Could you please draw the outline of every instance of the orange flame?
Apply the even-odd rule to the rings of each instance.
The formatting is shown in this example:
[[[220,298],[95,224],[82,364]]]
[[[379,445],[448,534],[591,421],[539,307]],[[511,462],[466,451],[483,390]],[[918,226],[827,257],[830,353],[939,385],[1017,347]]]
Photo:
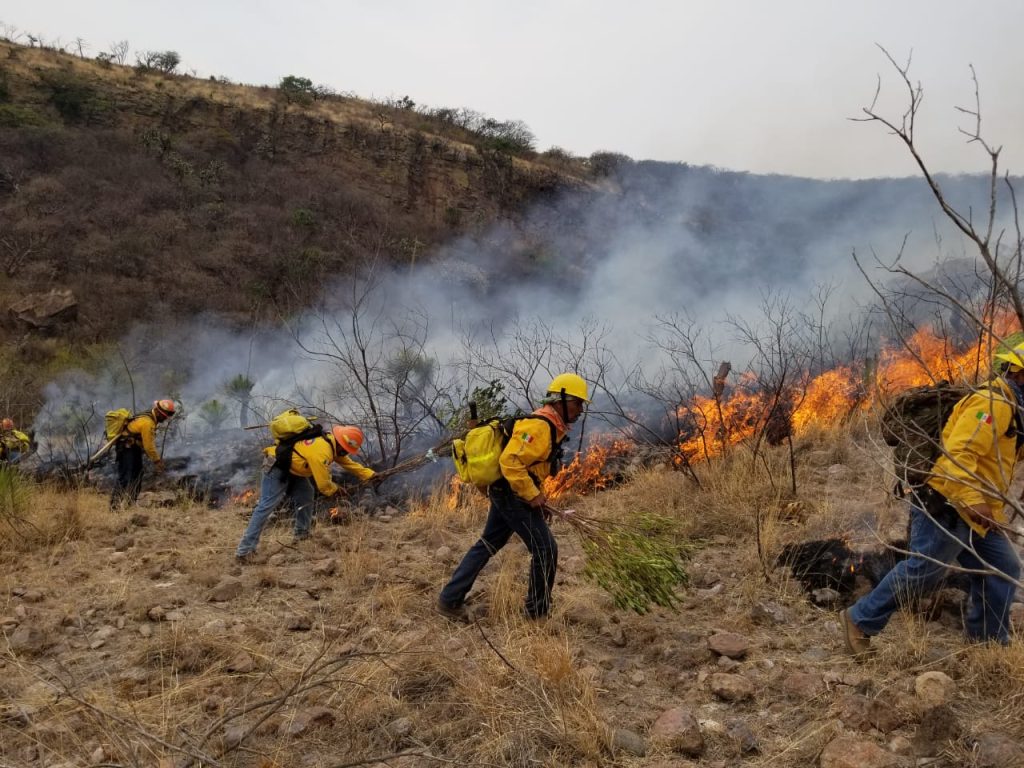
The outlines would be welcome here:
[[[448,511],[454,511],[458,508],[461,497],[462,489],[466,484],[457,476],[453,476],[450,481],[448,494],[445,500],[445,506]]]
[[[614,440],[610,442],[600,442],[591,446],[583,456],[577,454],[569,465],[565,466],[556,476],[544,479],[543,490],[547,497],[552,500],[562,497],[569,493],[581,495],[603,489],[614,479],[604,471],[609,458],[626,455],[632,451],[634,444],[625,440]]]
[[[234,504],[241,505],[248,505],[252,503],[256,500],[258,495],[256,489],[248,489],[232,497],[231,500]]]
[[[956,383],[975,383],[987,374],[992,355],[1002,339],[1012,335],[1017,325],[1015,316],[1006,314],[993,320],[993,332],[985,334],[966,349],[956,349],[948,337],[938,335],[930,328],[920,329],[907,339],[905,346],[885,348],[872,376],[851,366],[841,366],[827,371],[780,394],[757,388],[751,374],[742,375],[726,396],[718,400],[700,395],[678,409],[677,415],[682,425],[677,463],[702,461],[722,454],[732,447],[770,432],[770,421],[779,420],[783,425],[782,438],[791,430],[796,436],[809,429],[833,426],[854,411],[875,405],[875,398],[943,379]]]

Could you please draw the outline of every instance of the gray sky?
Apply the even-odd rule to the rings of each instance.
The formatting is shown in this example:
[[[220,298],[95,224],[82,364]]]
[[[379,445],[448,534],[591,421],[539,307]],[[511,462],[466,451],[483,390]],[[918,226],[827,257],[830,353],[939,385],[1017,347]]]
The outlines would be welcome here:
[[[974,105],[969,65],[975,65],[981,88],[984,133],[991,145],[1004,145],[1003,168],[1024,173],[1024,46],[1018,41],[1024,25],[1024,3],[1019,0],[845,0],[679,0],[673,3],[650,0],[520,0],[516,2],[380,0],[369,2],[313,0],[180,0],[160,3],[131,0],[5,0],[0,21],[51,40],[85,38],[93,54],[124,38],[137,50],[177,50],[185,68],[253,84],[274,84],[290,73],[366,97],[409,96],[420,104],[473,108],[497,119],[523,119],[537,135],[539,150],[557,145],[581,156],[603,148],[640,158],[824,178],[914,175],[916,171],[903,147],[879,126],[848,122],[873,98],[877,75],[882,75],[883,101],[897,115],[903,88],[875,44],[883,45],[901,62],[913,51],[912,77],[923,84],[926,96],[917,132],[921,149],[935,171],[966,172],[986,171],[987,159],[977,146],[968,146],[956,128],[974,126],[954,107]]]

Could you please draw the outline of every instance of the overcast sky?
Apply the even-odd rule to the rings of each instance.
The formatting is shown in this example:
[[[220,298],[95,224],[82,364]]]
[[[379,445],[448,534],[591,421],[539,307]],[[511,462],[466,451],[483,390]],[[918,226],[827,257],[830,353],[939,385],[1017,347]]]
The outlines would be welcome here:
[[[872,98],[881,74],[884,102],[897,115],[903,88],[875,44],[885,46],[900,62],[913,52],[912,76],[925,87],[925,103],[919,123],[919,144],[935,171],[966,172],[986,171],[986,157],[956,130],[973,124],[954,107],[974,105],[969,66],[974,64],[980,84],[985,135],[991,144],[1003,146],[1004,168],[1024,173],[1024,44],[1024,3],[1019,0],[729,0],[591,0],[491,2],[476,0],[354,2],[350,0],[180,0],[160,3],[141,0],[4,0],[0,21],[49,40],[84,38],[93,54],[124,38],[136,50],[177,50],[186,69],[252,84],[274,84],[289,73],[366,97],[409,97],[420,104],[472,108],[499,119],[523,119],[535,133],[539,150],[557,146],[583,156],[600,149],[622,152],[634,157],[821,178],[914,175],[908,153],[879,126],[849,122]]]

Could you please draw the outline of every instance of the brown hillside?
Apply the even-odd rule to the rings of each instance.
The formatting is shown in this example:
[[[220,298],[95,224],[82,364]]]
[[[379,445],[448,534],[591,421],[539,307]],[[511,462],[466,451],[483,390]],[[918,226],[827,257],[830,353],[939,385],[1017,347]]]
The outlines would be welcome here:
[[[115,339],[139,319],[179,318],[212,311],[244,323],[273,321],[316,300],[326,280],[347,274],[368,262],[411,263],[429,256],[432,248],[458,234],[477,231],[502,218],[514,218],[524,205],[564,188],[585,185],[585,168],[572,160],[513,155],[490,147],[470,132],[415,112],[335,95],[303,106],[290,103],[275,89],[148,72],[0,42],[0,306],[5,314],[28,294],[69,289],[77,303],[42,332],[31,310],[19,305],[20,320],[9,319],[5,339],[4,378],[0,399],[17,411],[29,408],[46,372],[88,357],[88,347]]]

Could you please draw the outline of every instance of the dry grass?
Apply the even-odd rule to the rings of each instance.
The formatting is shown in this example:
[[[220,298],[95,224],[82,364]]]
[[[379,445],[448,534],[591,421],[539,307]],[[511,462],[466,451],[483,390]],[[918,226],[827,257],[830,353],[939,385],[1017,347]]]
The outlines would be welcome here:
[[[761,754],[744,757],[743,764],[789,768],[812,765],[828,740],[849,730],[837,720],[839,698],[855,692],[903,707],[913,703],[913,679],[923,671],[942,670],[958,681],[954,707],[965,735],[945,748],[947,756],[971,766],[971,735],[994,729],[1022,738],[1024,667],[1019,640],[1009,650],[963,645],[955,629],[900,614],[880,638],[876,657],[857,665],[841,654],[832,615],[811,605],[783,570],[770,569],[766,582],[753,536],[758,509],[764,549],[856,524],[858,516],[843,512],[842,496],[881,494],[864,486],[871,464],[859,465],[859,448],[831,449],[820,435],[803,452],[798,499],[807,506],[803,516],[787,517],[782,453],[755,464],[741,456],[700,470],[704,486],[698,490],[680,473],[650,470],[617,490],[574,500],[582,514],[625,519],[639,511],[675,517],[687,536],[701,542],[689,567],[700,577],[677,613],[659,608],[644,616],[622,613],[582,575],[583,557],[573,535],[556,521],[561,561],[552,618],[540,624],[521,618],[529,554],[515,538],[486,567],[474,592],[488,614],[475,625],[450,624],[432,611],[438,590],[479,532],[487,510],[482,496],[440,488],[392,522],[356,517],[348,525],[319,527],[313,540],[291,548],[286,520],[267,530],[261,549],[270,562],[241,570],[230,559],[246,518],[235,510],[211,510],[192,504],[146,511],[150,524],[139,527],[106,509],[106,499],[88,490],[66,493],[32,487],[32,538],[5,539],[0,554],[6,573],[0,611],[44,633],[48,644],[37,652],[15,651],[6,655],[0,730],[0,760],[10,764],[89,763],[100,749],[109,764],[145,766],[189,755],[210,766],[295,765],[300,759],[314,768],[399,752],[429,754],[460,765],[632,766],[644,763],[611,747],[615,727],[643,733],[663,710],[684,703],[700,718],[707,746],[704,760],[737,760],[737,742],[724,730],[733,719],[745,721],[761,741]],[[727,705],[709,692],[706,677],[721,670],[704,648],[705,636],[725,629],[748,637],[753,649],[737,670],[754,684],[754,700]],[[208,602],[210,587],[224,574],[240,578],[245,592],[228,603]],[[787,691],[788,680],[799,673],[833,681],[805,700]],[[752,620],[751,605],[768,600],[785,608],[790,619],[780,626]],[[841,454],[850,472],[840,480],[819,475]],[[15,586],[41,589],[37,603],[11,595]],[[178,613],[175,620],[152,621],[153,606]],[[125,552],[114,552],[110,543],[118,534],[133,540]],[[295,615],[308,617],[309,631],[288,630]],[[672,754],[652,743],[650,759],[672,761]],[[437,761],[408,756],[402,765],[434,765]],[[328,712],[322,724],[303,725],[317,712]],[[898,733],[913,736],[916,713]]]

